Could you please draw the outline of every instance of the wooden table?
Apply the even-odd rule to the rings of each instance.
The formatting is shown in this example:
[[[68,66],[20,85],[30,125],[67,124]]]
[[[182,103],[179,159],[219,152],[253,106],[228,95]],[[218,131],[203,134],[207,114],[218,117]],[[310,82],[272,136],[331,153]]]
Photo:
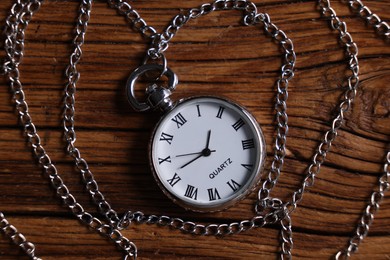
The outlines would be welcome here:
[[[140,210],[148,214],[167,215],[204,223],[223,223],[252,217],[256,196],[255,192],[237,206],[222,212],[210,214],[199,214],[188,212],[176,206],[161,193],[148,168],[147,147],[150,133],[158,119],[157,113],[137,113],[130,108],[124,94],[124,85],[130,72],[140,64],[148,42],[131,29],[124,19],[102,0],[98,0],[94,3],[81,63],[77,66],[81,74],[76,97],[76,115],[77,145],[88,162],[102,191],[115,210],[122,214],[127,210]],[[346,119],[313,187],[307,189],[302,201],[292,215],[294,245],[293,256],[297,258],[328,259],[347,244],[383,168],[385,152],[389,149],[390,119],[390,44],[379,37],[363,21],[352,14],[345,3],[332,0],[332,5],[340,17],[347,22],[349,31],[358,45],[361,83],[352,111],[346,114]],[[272,158],[272,144],[275,133],[274,114],[275,84],[281,62],[281,50],[258,26],[245,27],[240,24],[241,13],[234,10],[214,13],[190,22],[174,38],[166,54],[170,68],[178,74],[180,83],[175,93],[175,98],[197,95],[222,95],[243,104],[255,115],[265,134],[267,144],[267,169]],[[314,1],[255,1],[260,12],[267,12],[278,27],[286,32],[293,41],[297,55],[296,74],[289,87],[288,112],[290,129],[287,144],[287,155],[283,172],[272,195],[287,201],[303,180],[305,171],[324,133],[328,129],[341,95],[346,63],[343,48],[339,45],[336,32],[332,31],[318,11]],[[85,227],[62,205],[34,160],[17,119],[7,84],[1,80],[0,98],[0,208],[10,222],[31,241],[36,245],[36,254],[44,259],[119,259],[122,255],[111,242]],[[21,77],[32,116],[45,147],[70,190],[85,209],[99,216],[84,187],[71,159],[65,153],[61,122],[63,88],[66,81],[63,75],[69,59],[78,2],[74,0],[57,0],[45,2],[30,24],[26,34],[25,57],[21,66]],[[223,237],[202,237],[189,235],[164,227],[134,224],[122,233],[139,247],[139,259],[275,259],[280,249],[278,240],[279,226],[273,225],[236,235]],[[390,255],[390,200],[385,197],[368,236],[361,245],[354,259],[387,259]],[[150,25],[161,31],[176,13],[203,4],[203,0],[173,1],[140,1],[132,4]],[[0,259],[24,259],[24,253],[1,235]],[[366,0],[369,7],[385,19],[390,20],[390,0]],[[2,0],[0,4],[0,16],[2,25],[14,0]]]

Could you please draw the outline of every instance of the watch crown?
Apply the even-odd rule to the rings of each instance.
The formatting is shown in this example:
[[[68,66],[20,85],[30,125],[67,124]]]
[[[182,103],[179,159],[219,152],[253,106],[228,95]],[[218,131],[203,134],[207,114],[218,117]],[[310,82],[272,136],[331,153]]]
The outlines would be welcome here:
[[[156,84],[151,84],[146,90],[147,98],[147,102],[150,107],[155,110],[158,109],[164,112],[171,110],[173,107],[173,101],[169,98],[172,93],[169,89],[159,86]]]

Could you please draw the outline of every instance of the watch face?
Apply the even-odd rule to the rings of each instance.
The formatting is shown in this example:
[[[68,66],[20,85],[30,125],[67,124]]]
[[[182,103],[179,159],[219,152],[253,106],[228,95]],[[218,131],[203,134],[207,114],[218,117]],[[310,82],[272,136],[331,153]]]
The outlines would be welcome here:
[[[152,137],[150,150],[151,154],[151,163],[155,177],[163,190],[173,201],[187,209],[198,211],[215,211],[229,207],[246,195],[260,179],[260,173],[265,159],[265,142],[261,131],[255,119],[243,108],[227,100],[214,97],[198,97],[182,101],[172,110],[163,117],[157,126]]]

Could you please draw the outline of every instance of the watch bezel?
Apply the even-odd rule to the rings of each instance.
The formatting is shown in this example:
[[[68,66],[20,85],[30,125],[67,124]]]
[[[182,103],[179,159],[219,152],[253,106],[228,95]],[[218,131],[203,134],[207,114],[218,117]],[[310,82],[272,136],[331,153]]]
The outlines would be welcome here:
[[[221,211],[233,206],[247,197],[258,185],[261,180],[262,172],[264,168],[266,155],[266,145],[264,136],[260,126],[254,116],[243,106],[224,97],[209,95],[202,95],[200,96],[194,96],[181,99],[175,103],[171,110],[167,111],[159,120],[155,125],[151,135],[148,148],[149,166],[152,172],[153,176],[159,187],[168,198],[178,205],[186,210],[204,213]],[[153,161],[153,141],[155,138],[156,133],[160,125],[170,113],[174,110],[190,101],[198,99],[205,99],[216,99],[227,103],[241,111],[251,123],[258,140],[260,157],[256,159],[258,162],[255,169],[252,172],[253,177],[249,181],[248,179],[249,184],[244,184],[247,186],[246,190],[242,192],[230,200],[213,205],[207,206],[203,206],[195,205],[181,199],[166,188],[158,174]]]

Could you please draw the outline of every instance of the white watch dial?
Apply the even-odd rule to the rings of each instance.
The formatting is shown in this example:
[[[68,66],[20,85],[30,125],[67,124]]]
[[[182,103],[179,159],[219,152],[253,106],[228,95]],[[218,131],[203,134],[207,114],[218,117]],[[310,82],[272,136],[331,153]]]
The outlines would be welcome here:
[[[247,194],[259,179],[265,156],[265,142],[261,131],[253,117],[243,108],[224,99],[213,97],[199,97],[183,101],[165,116],[159,123],[154,132],[151,143],[151,162],[155,176],[165,193],[178,204],[188,209],[199,211],[208,211],[219,210],[230,206]]]

